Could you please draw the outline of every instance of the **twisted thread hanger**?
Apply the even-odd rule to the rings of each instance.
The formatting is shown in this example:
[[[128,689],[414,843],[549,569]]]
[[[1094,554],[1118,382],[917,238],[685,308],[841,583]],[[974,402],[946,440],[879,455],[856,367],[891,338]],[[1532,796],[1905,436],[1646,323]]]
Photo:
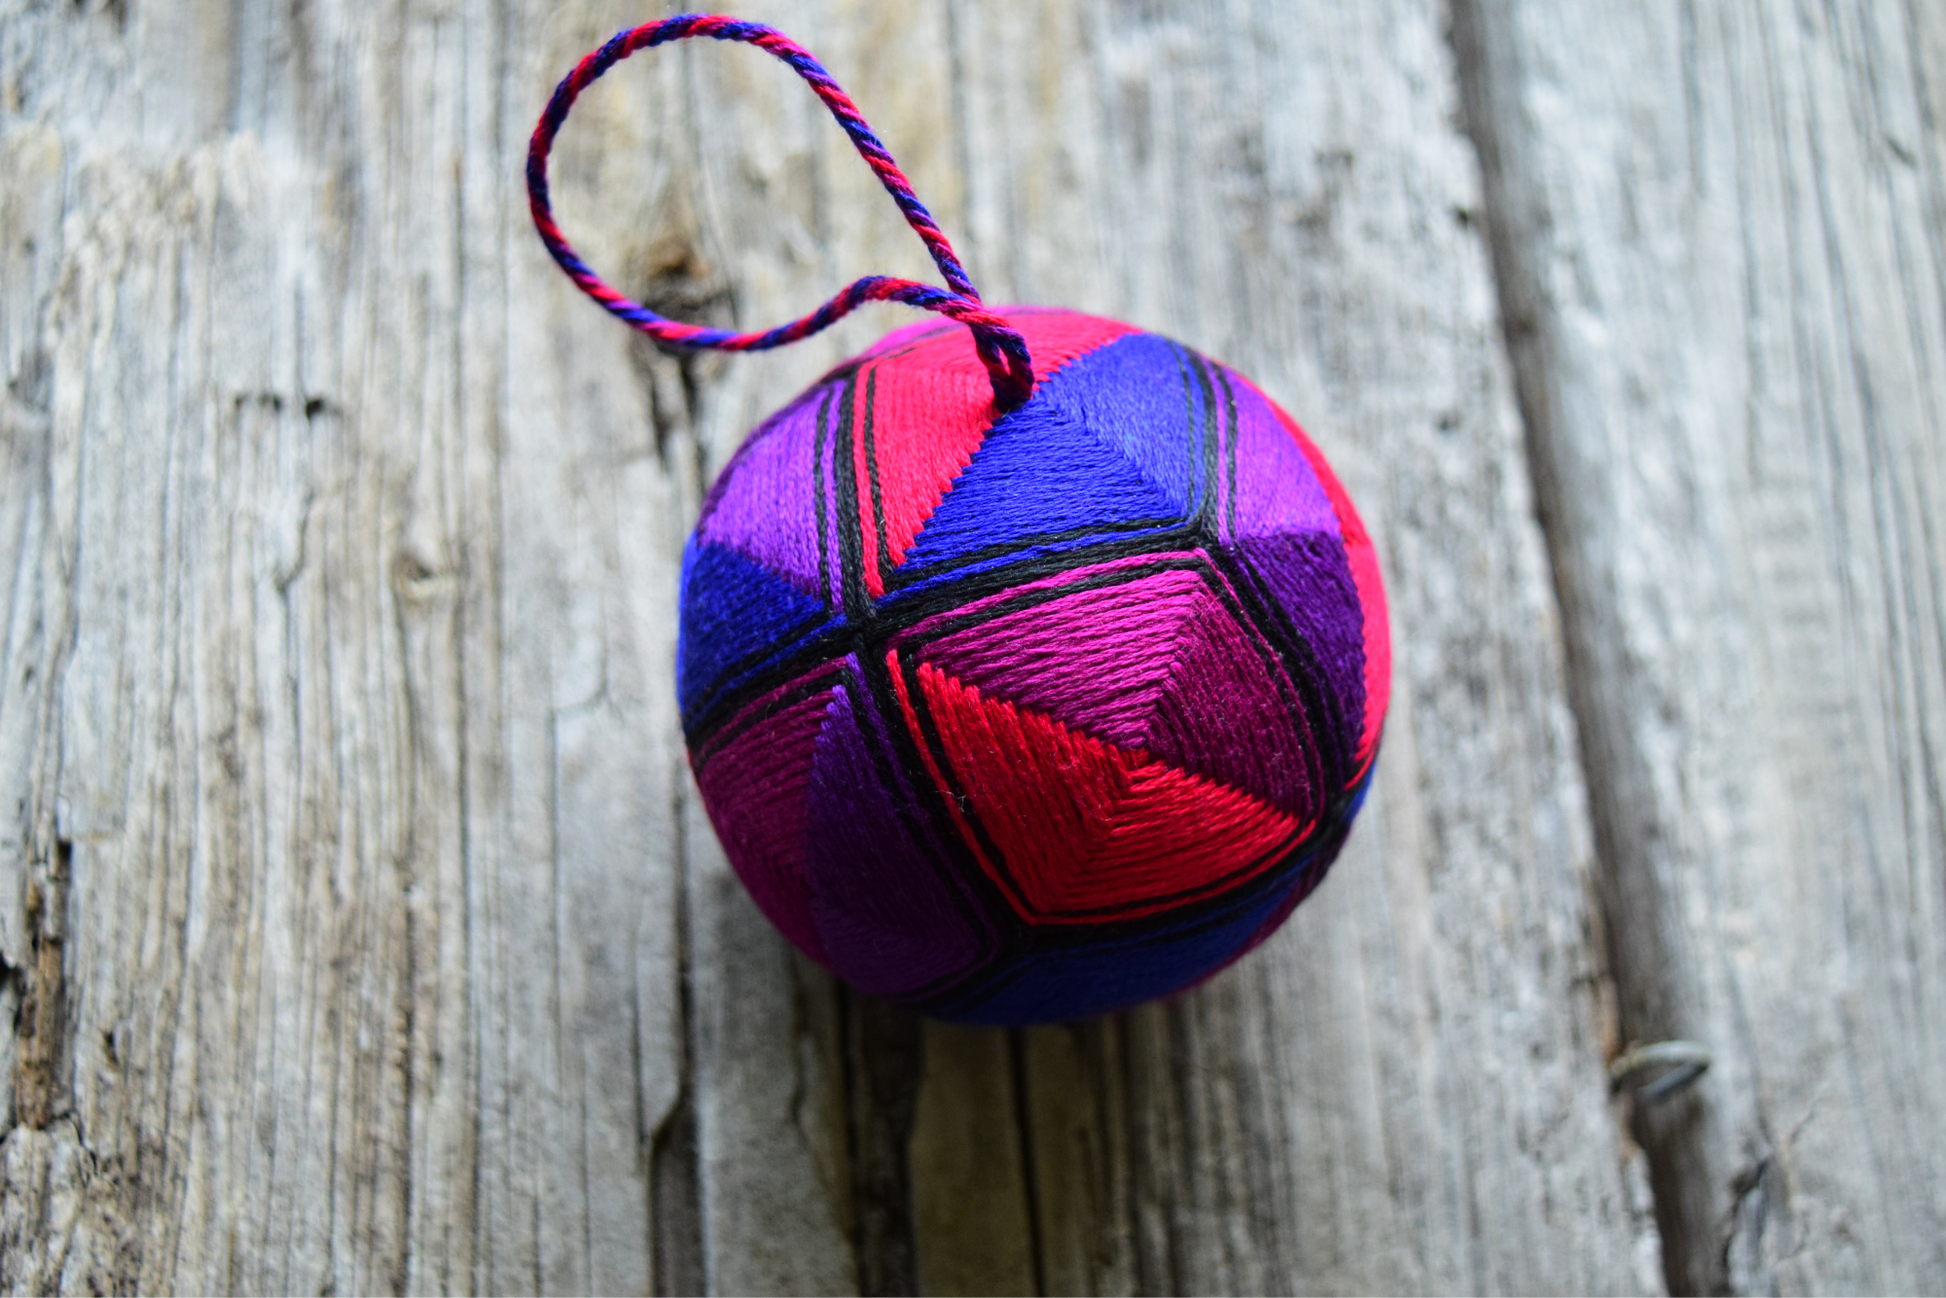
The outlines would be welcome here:
[[[795,342],[822,330],[865,302],[891,300],[939,313],[970,327],[979,356],[989,375],[997,407],[1004,412],[1026,401],[1034,382],[1025,340],[1002,316],[986,307],[946,238],[891,155],[849,97],[810,53],[773,28],[724,16],[686,14],[648,23],[619,33],[582,60],[558,85],[531,138],[527,167],[530,208],[538,233],[557,263],[580,288],[613,315],[659,341],[679,346],[736,351],[764,350]],[[925,245],[951,289],[888,276],[866,276],[852,282],[808,315],[766,331],[732,332],[669,320],[613,289],[584,262],[559,229],[548,202],[547,161],[553,142],[577,97],[612,66],[641,49],[694,37],[750,43],[782,60],[807,81],[845,131]]]

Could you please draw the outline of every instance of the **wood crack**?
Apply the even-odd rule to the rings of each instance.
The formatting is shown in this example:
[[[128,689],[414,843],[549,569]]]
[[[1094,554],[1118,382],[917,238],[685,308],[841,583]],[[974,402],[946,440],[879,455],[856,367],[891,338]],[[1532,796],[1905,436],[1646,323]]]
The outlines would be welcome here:
[[[68,840],[57,838],[49,860],[41,862],[27,886],[24,910],[27,944],[24,963],[7,971],[21,989],[15,1024],[16,1048],[12,1125],[43,1131],[68,1110],[66,1079],[72,1067],[67,1054],[69,1008],[64,962],[66,942],[66,912],[73,846]]]
[[[1009,1074],[1012,1085],[1014,1133],[1020,1148],[1029,1255],[1036,1294],[1048,1294],[1046,1248],[1035,1142],[1036,1138],[1028,1068],[1026,1030],[1016,1028],[1007,1032],[1007,1051]]]
[[[705,1293],[709,1287],[702,1188],[701,1152],[696,1109],[696,1024],[692,970],[694,960],[685,787],[678,777],[673,790],[675,840],[671,854],[676,876],[676,965],[678,1088],[674,1105],[647,1137],[653,1284],[658,1295]],[[637,1113],[643,1112],[639,1006],[635,1030]]]
[[[846,1080],[850,1103],[851,1160],[856,1218],[855,1248],[861,1293],[868,1296],[917,1293],[918,1277],[909,1152],[919,1089],[924,1077],[924,1051],[921,1024],[915,1012],[848,990],[840,994],[845,1007]]]
[[[1545,209],[1526,187],[1534,184],[1526,144],[1510,126],[1523,110],[1517,102],[1522,71],[1512,50],[1511,14],[1493,0],[1452,0],[1451,42],[1458,72],[1465,128],[1480,158],[1485,225],[1504,342],[1513,377],[1536,509],[1557,606],[1561,609],[1569,702],[1574,716],[1579,761],[1586,777],[1595,842],[1596,882],[1588,903],[1617,987],[1623,1039],[1653,1040],[1685,1035],[1672,1010],[1673,997],[1664,985],[1674,954],[1660,950],[1661,930],[1637,919],[1662,908],[1658,878],[1630,815],[1631,795],[1646,779],[1627,726],[1609,715],[1613,705],[1603,694],[1616,671],[1601,660],[1613,650],[1600,642],[1601,617],[1590,605],[1600,598],[1574,548],[1577,501],[1571,493],[1553,386],[1558,359],[1549,325],[1550,305],[1535,258],[1548,224]],[[1692,1250],[1684,1236],[1693,1214],[1676,1210],[1673,1201],[1691,1186],[1695,1168],[1658,1134],[1688,1129],[1665,1122],[1655,1129],[1636,1128],[1650,1160],[1652,1186],[1671,1292],[1695,1292],[1699,1285],[1681,1266]]]

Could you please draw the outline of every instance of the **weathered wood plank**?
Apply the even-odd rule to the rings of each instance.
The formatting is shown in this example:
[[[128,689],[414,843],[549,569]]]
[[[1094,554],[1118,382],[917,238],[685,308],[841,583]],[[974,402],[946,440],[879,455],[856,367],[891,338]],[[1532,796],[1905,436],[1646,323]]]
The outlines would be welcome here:
[[[1245,1289],[1633,1289],[1655,1285],[1654,1238],[1602,1089],[1605,1032],[1585,888],[1591,856],[1553,613],[1476,215],[1480,201],[1436,4],[752,6],[811,43],[865,105],[994,298],[1061,302],[1158,327],[1241,366],[1307,420],[1356,493],[1387,559],[1400,661],[1382,782],[1338,874],[1276,942],[1192,997],[1110,1021],[1010,1036],[935,1029],[855,999],[786,951],[733,881],[683,774],[669,683],[676,547],[708,475],[777,401],[899,317],[884,311],[773,357],[678,362],[635,343],[561,281],[527,230],[516,175],[544,89],[589,45],[643,15],[619,4],[235,6],[164,0],[85,8],[0,0],[5,523],[13,581],[0,701],[0,774],[18,811],[0,901],[8,1005],[43,995],[55,1034],[10,1037],[0,1276],[18,1288],[842,1291],[850,1288]],[[556,155],[559,209],[594,261],[687,317],[769,322],[866,270],[925,275],[924,256],[834,128],[789,74],[744,50],[701,49],[639,59],[589,94]]]
[[[1193,997],[1094,1028],[1028,1034],[1034,1148],[1049,1286],[1063,1291],[1566,1290],[1654,1287],[1659,1281],[1642,1188],[1630,1192],[1595,1070],[1603,1051],[1584,891],[1589,850],[1546,584],[1478,229],[1478,194],[1437,5],[1072,6],[1039,12],[956,6],[974,256],[993,296],[1070,301],[1160,327],[1251,372],[1309,425],[1345,476],[1385,554],[1401,651],[1380,787],[1337,873],[1273,944]]]
[[[1946,10],[1913,4],[1564,7],[1513,0],[1466,0],[1457,27],[1486,170],[1503,296],[1573,655],[1624,1022],[1634,1037],[1696,1037],[1718,1060],[1702,1088],[1637,1123],[1652,1155],[1672,1285],[1696,1292],[1940,1292],[1946,1283],[1946,798],[1946,547],[1938,521],[1946,509],[1946,77]]]

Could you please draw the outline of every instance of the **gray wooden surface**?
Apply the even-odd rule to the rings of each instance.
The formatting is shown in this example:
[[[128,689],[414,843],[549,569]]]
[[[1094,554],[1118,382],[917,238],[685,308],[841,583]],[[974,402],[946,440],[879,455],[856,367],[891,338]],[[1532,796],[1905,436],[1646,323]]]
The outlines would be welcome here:
[[[1482,138],[1490,222],[1533,467],[1563,612],[1625,1031],[1706,1039],[1718,1065],[1687,1101],[1637,1126],[1652,1158],[1671,1283],[1695,1289],[1922,1292],[1946,1289],[1946,600],[1946,10],[1936,5],[1627,5],[1576,14],[1544,4],[1465,0],[1458,13],[1469,106]]]
[[[814,49],[873,119],[993,300],[1066,304],[1160,329],[1248,371],[1309,427],[1356,496],[1385,562],[1398,657],[1380,784],[1332,878],[1272,943],[1195,994],[1101,1021],[1012,1033],[940,1027],[849,993],[789,951],[738,889],[689,787],[671,696],[675,554],[704,487],[747,428],[831,363],[907,317],[884,308],[769,357],[672,359],[634,340],[563,281],[530,233],[519,181],[527,134],[550,86],[594,42],[657,11],[603,1],[0,0],[0,759],[0,1110],[0,1282],[15,1290],[799,1292],[1946,1290],[1946,77],[1946,12],[1921,3],[1560,5],[1529,0],[1268,0],[1195,3],[749,3]],[[639,55],[585,97],[556,152],[557,209],[595,263],[672,314],[754,326],[800,311],[856,273],[928,274],[917,243],[801,83],[756,52],[713,47]],[[1700,1039],[1719,1060],[1702,1084],[1653,1111],[1610,1100],[1606,1067],[1627,1040]]]

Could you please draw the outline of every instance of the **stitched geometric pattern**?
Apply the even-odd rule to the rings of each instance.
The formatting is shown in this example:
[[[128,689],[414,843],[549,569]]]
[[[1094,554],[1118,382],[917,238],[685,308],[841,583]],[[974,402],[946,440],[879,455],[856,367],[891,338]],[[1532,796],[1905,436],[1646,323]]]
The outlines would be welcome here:
[[[1028,343],[1037,383],[1030,401],[993,420],[991,385],[964,327],[923,323],[895,332],[818,382],[749,437],[710,493],[684,555],[677,678],[685,735],[704,802],[731,862],[761,909],[799,947],[858,987],[961,1022],[1028,1023],[1091,1015],[1177,990],[1208,976],[1266,937],[1324,877],[1369,786],[1387,700],[1390,663],[1385,601],[1370,540],[1334,475],[1298,426],[1243,377],[1171,341],[1076,312],[1008,310]]]

